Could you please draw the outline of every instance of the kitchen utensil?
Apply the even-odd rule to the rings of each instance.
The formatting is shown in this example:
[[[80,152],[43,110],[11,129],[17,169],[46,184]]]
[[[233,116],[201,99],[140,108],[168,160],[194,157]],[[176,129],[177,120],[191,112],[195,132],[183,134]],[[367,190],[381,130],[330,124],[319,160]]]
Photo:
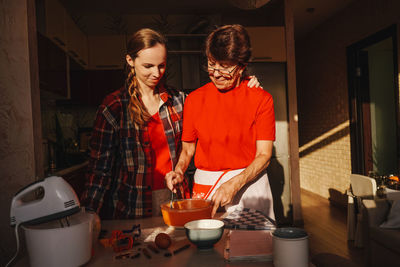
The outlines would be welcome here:
[[[184,250],[190,247],[190,244],[187,244],[179,248],[174,250],[173,253],[175,255]]]
[[[183,227],[185,223],[195,220],[204,219],[211,219],[211,214],[212,208],[211,201],[202,199],[184,199],[182,200],[176,200],[172,202],[172,209],[170,206],[170,202],[163,203],[161,206],[162,215],[165,223],[170,226],[178,226]]]
[[[187,238],[188,237],[189,241],[196,245],[200,249],[207,249],[212,248],[214,244],[220,240],[224,230],[224,224],[222,221],[213,219],[204,219],[198,220],[188,222],[184,226],[186,233]]]
[[[33,183],[25,187],[15,194],[12,200],[10,213],[11,221],[11,226],[17,225],[21,223],[30,224],[34,224],[41,223],[56,219],[64,218],[77,212],[80,210],[80,205],[79,200],[71,186],[66,181],[60,177],[52,176]],[[24,201],[24,197],[32,193],[39,188],[43,188],[43,198],[29,201]]]
[[[172,190],[171,189],[171,193],[170,206],[171,210],[173,207],[173,202],[174,194]]]
[[[22,228],[25,233],[26,245],[29,256],[30,267],[62,267],[81,266],[90,260],[92,251],[93,227],[93,218],[91,214],[81,211],[69,217],[69,227],[62,227],[57,220],[35,225],[23,225]]]
[[[294,266],[301,267],[305,267],[309,266],[308,257],[309,253],[308,244],[308,235],[306,231],[302,229],[298,228],[290,227],[285,227],[283,228],[277,228],[273,233],[273,260],[274,266],[279,267],[290,267]]]

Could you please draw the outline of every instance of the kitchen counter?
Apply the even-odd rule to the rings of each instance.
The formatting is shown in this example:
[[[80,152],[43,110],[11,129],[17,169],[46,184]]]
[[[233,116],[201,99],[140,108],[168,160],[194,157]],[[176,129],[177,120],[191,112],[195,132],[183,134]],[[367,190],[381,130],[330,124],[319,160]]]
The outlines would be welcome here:
[[[95,248],[95,256],[88,262],[87,266],[105,267],[106,266],[145,266],[149,267],[154,266],[163,266],[167,267],[178,266],[193,266],[191,267],[203,266],[273,266],[272,262],[237,262],[233,263],[225,262],[223,255],[227,231],[225,231],[224,235],[218,243],[212,249],[206,250],[198,250],[196,246],[191,244],[190,248],[186,249],[177,254],[170,257],[165,257],[163,253],[167,252],[162,249],[158,255],[150,251],[151,259],[144,257],[144,255],[134,259],[124,259],[116,260],[112,258],[114,254],[112,248],[107,248],[97,245]],[[185,230],[182,228],[167,227],[164,223],[162,217],[153,217],[151,218],[132,220],[102,221],[102,228],[111,231],[117,229],[131,229],[134,224],[140,224],[142,231],[142,238],[146,241],[154,241],[155,236],[160,232],[164,232],[168,233],[176,244],[172,244],[174,250],[190,242],[186,239]]]
[[[55,176],[59,176],[62,177],[78,170],[82,168],[87,166],[89,162],[90,161],[85,161],[82,163],[78,164],[68,167],[67,168],[56,171],[52,174]]]
[[[228,262],[224,260],[223,253],[226,239],[227,229],[220,241],[211,249],[207,250],[199,250],[192,244],[188,249],[184,250],[177,254],[170,257],[164,257],[165,250],[161,250],[158,255],[149,250],[152,259],[148,259],[143,255],[137,258],[131,259],[114,259],[114,253],[112,248],[105,248],[97,242],[94,248],[94,254],[91,260],[85,266],[91,267],[126,266],[144,266],[148,267],[157,266],[163,266],[167,267],[178,266],[187,266],[191,267],[204,266],[268,266],[274,266],[271,261],[256,262],[244,261]],[[108,230],[107,236],[110,236],[112,230],[122,230],[131,229],[134,224],[140,224],[142,232],[140,237],[146,242],[154,241],[155,236],[160,232],[165,232],[169,234],[173,240],[173,249],[180,247],[188,242],[185,234],[185,230],[180,228],[169,227],[164,224],[162,217],[153,217],[149,218],[132,220],[114,220],[102,221],[102,229]],[[17,262],[16,266],[28,266],[28,257],[26,256]],[[143,247],[143,241],[141,241]]]

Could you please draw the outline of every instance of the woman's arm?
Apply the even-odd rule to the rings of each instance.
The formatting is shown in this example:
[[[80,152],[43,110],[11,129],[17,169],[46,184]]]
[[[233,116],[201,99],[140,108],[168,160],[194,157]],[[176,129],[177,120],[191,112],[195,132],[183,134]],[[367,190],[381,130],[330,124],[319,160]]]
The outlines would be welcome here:
[[[212,217],[215,214],[219,206],[224,206],[232,202],[233,198],[242,187],[248,183],[254,180],[260,173],[266,169],[269,164],[272,155],[273,141],[267,140],[256,140],[256,154],[254,159],[248,167],[239,174],[221,185],[216,191],[211,199],[213,204]]]
[[[178,162],[175,167],[175,170],[172,171],[166,174],[165,178],[167,187],[168,188],[176,194],[176,190],[175,185],[182,183],[182,182],[184,178],[184,174],[189,165],[192,158],[195,152],[195,143],[193,142],[186,142],[182,141],[182,149]]]

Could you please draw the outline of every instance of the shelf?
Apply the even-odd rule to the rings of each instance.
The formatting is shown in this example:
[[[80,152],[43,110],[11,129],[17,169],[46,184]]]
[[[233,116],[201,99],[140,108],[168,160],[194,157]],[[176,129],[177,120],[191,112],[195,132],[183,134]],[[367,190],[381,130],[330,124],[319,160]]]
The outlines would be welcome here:
[[[168,39],[169,38],[202,38],[207,37],[207,34],[168,34],[164,36]]]
[[[202,54],[203,52],[204,51],[196,50],[178,50],[180,51],[176,50],[169,50],[168,53],[173,54]]]

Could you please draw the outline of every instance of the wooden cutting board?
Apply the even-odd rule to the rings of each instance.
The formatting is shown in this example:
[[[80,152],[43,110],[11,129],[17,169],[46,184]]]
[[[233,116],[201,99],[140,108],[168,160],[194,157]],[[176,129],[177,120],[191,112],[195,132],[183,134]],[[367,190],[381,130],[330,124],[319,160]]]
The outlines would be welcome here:
[[[231,261],[239,260],[262,261],[272,261],[272,232],[267,230],[229,230],[228,237],[226,243],[224,254],[225,259]]]

